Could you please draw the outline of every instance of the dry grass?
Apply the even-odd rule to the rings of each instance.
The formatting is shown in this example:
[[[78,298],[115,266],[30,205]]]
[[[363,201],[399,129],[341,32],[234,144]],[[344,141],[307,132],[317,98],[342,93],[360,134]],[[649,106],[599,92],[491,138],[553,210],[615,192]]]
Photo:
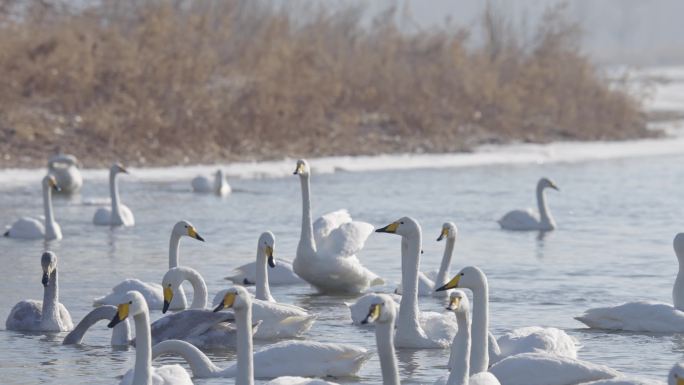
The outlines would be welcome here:
[[[531,41],[517,40],[494,10],[489,10],[482,20],[488,43],[479,48],[467,49],[468,31],[447,26],[407,35],[397,26],[394,8],[364,26],[361,9],[324,10],[280,9],[258,0],[154,1],[128,0],[106,1],[87,8],[72,9],[58,2],[0,0],[0,150],[3,154],[0,165],[39,165],[57,147],[77,155],[93,167],[116,159],[135,164],[175,164],[189,162],[391,152],[436,152],[465,150],[483,142],[622,139],[648,135],[638,101],[606,81],[579,51],[575,27],[564,22],[557,9],[549,12]]]

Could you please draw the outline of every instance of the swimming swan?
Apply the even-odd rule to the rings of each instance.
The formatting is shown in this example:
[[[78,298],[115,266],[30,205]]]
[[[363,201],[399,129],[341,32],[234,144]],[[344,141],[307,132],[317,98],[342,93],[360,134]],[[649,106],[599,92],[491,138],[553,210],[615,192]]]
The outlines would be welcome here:
[[[443,224],[442,229],[437,241],[440,241],[446,238],[446,242],[444,252],[440,266],[439,272],[430,272],[426,274],[422,272],[418,272],[418,296],[424,296],[445,297],[449,293],[445,291],[436,291],[435,289],[444,285],[450,275],[450,266],[453,254],[456,236],[458,232],[456,225],[452,222],[447,222]],[[396,290],[397,295],[402,293],[401,283]]]
[[[213,193],[219,196],[227,195],[231,193],[231,188],[227,182],[221,169],[218,169],[214,174],[214,179],[213,184],[210,178],[202,175],[193,178],[191,183],[194,192],[199,193]]]
[[[111,204],[111,208],[105,207],[98,208],[93,218],[93,223],[96,225],[121,226],[133,226],[135,222],[133,214],[129,208],[120,202],[117,179],[116,177],[118,173],[129,173],[121,164],[113,164],[110,169],[109,176],[109,181]]]
[[[404,348],[444,348],[449,347],[456,332],[457,326],[453,314],[442,314],[434,312],[419,312],[417,295],[418,277],[422,239],[421,228],[417,221],[409,217],[404,217],[376,231],[384,233],[397,234],[401,236],[402,282],[404,293],[401,298],[397,331],[395,341],[397,347]]]
[[[295,273],[322,293],[359,293],[370,286],[384,284],[383,280],[362,265],[355,254],[362,249],[367,238],[373,231],[373,226],[364,222],[353,221],[346,210],[341,210],[323,215],[312,224],[312,218],[310,196],[310,169],[308,163],[304,160],[299,160],[294,174],[299,175],[301,184],[303,208],[301,233],[293,265]]]
[[[136,337],[135,366],[125,374],[120,384],[126,385],[191,385],[192,381],[186,370],[179,365],[168,365],[156,368],[151,366],[151,352],[152,348],[150,331],[149,312],[145,299],[142,294],[135,291],[129,291],[124,297],[122,303],[118,304],[117,312],[107,326],[112,328],[132,315],[135,326]]]
[[[150,309],[157,310],[161,310],[163,306],[163,298],[162,287],[156,283],[149,283],[141,281],[137,279],[126,279],[113,287],[111,293],[105,296],[94,299],[93,306],[98,306],[106,304],[113,305],[120,303],[121,299],[129,291],[134,290],[140,292],[145,298]],[[169,245],[169,269],[179,265],[179,255],[180,239],[185,236],[201,241],[205,241],[198,233],[195,227],[189,221],[181,220],[174,225],[171,233]],[[181,286],[176,293],[173,300],[170,304],[169,309],[174,310],[186,309],[187,305],[185,294]]]
[[[548,178],[541,178],[538,182],[536,189],[536,193],[538,209],[538,214],[531,209],[510,211],[498,221],[502,229],[520,231],[550,231],[556,229],[556,224],[547,206],[544,191],[545,188],[550,188],[559,191],[558,187]]]
[[[61,226],[55,221],[52,203],[51,190],[59,191],[60,188],[56,181],[55,177],[51,175],[46,175],[42,180],[42,185],[44,212],[44,218],[25,217],[21,218],[12,224],[11,228],[4,233],[4,236],[21,239],[45,239],[46,241],[62,239]]]
[[[48,160],[48,173],[55,176],[57,183],[61,188],[61,192],[68,194],[72,194],[79,191],[82,187],[83,181],[81,174],[78,167],[79,163],[77,159],[74,155],[66,154],[56,154]]]
[[[673,288],[673,305],[659,302],[647,301],[631,302],[612,307],[604,307],[589,309],[581,316],[575,318],[591,328],[640,332],[679,333],[684,332],[684,233],[678,233],[673,240],[673,246],[679,265],[679,270]]]
[[[470,306],[468,298],[461,290],[456,290],[450,293],[449,304],[447,309],[455,313],[458,325],[458,331],[452,343],[450,354],[450,372],[448,376],[441,377],[433,384],[438,385],[502,385],[499,381],[493,374],[486,371],[470,375],[471,329],[470,316],[469,314]]]
[[[261,234],[258,240],[256,256],[256,280],[253,282],[256,287],[255,298],[263,301],[276,302],[276,301],[272,296],[270,290],[269,267],[272,269],[276,268],[280,261],[276,262],[273,253],[275,245],[275,237],[272,232],[268,231]],[[216,304],[219,294],[221,299],[222,297],[220,292],[214,300]]]
[[[236,379],[236,384],[249,384],[250,385],[254,383],[254,364],[256,360],[253,356],[251,324],[252,326],[252,302],[251,295],[242,287],[236,286],[228,290],[222,302],[218,305],[214,311],[219,311],[225,308],[232,308],[235,314],[235,318],[238,330],[238,337],[237,358],[235,375]],[[298,357],[298,352],[294,349],[292,349],[291,359],[297,359],[298,363],[291,366],[290,371],[301,370],[301,367],[321,365],[321,360],[325,360],[329,358],[329,352],[321,351],[319,357],[312,357],[312,362],[302,358],[306,357]],[[369,357],[367,353],[363,351],[357,351],[356,353],[337,357],[340,361],[348,363],[354,370],[355,374],[363,364]],[[312,380],[307,380],[300,378],[297,383],[313,384]],[[274,361],[265,366],[281,366],[282,363]],[[261,364],[257,361],[257,365]]]
[[[92,310],[84,317],[64,339],[62,345],[68,345],[81,344],[86,332],[91,327],[99,321],[104,320],[110,321],[117,313],[117,307],[110,305],[103,305]],[[117,324],[112,330],[111,341],[111,346],[126,346],[130,344],[131,338],[130,326],[127,319]]]
[[[59,303],[58,294],[57,256],[52,252],[48,251],[41,255],[41,263],[43,272],[42,279],[42,283],[44,287],[44,292],[43,301],[31,300],[23,300],[16,304],[12,309],[6,321],[6,329],[17,331],[50,332],[63,332],[73,329],[73,325],[70,314],[63,304]]]

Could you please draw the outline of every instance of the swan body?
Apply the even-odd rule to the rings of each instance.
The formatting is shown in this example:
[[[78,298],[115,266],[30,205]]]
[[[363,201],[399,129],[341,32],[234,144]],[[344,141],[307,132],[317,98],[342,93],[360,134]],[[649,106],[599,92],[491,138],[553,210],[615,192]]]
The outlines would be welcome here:
[[[330,382],[318,379],[313,378],[299,377],[287,376],[283,376],[270,381],[265,384],[270,385],[337,385],[337,383]]]
[[[620,373],[608,367],[574,359],[545,353],[524,353],[505,358],[491,367],[489,371],[500,380],[502,385],[571,385],[598,380],[602,380],[617,377]]]
[[[66,345],[81,344],[84,336],[88,329],[100,320],[110,320],[117,314],[117,307],[110,305],[104,305],[91,310],[64,339],[62,344]],[[130,344],[131,338],[130,326],[127,319],[117,324],[112,330],[111,343],[112,346],[126,346]]]
[[[646,380],[619,377],[611,379],[604,380],[600,380],[582,383],[581,385],[664,385],[666,384],[660,381]],[[676,385],[676,381],[674,384]]]
[[[238,332],[238,340],[236,370],[235,376],[236,380],[236,384],[254,385],[254,361],[252,343],[252,333],[250,329],[252,324],[251,313],[252,308],[251,303],[252,302],[251,295],[242,287],[236,286],[228,290],[222,302],[218,305],[214,311],[219,311],[225,308],[233,308]],[[365,355],[356,360],[359,367],[367,360],[368,356]],[[297,366],[315,364],[315,362],[307,362],[302,360]],[[292,356],[296,358],[296,353],[292,349],[288,349]]]
[[[543,352],[571,358],[577,358],[578,341],[574,338],[570,336],[563,330],[551,327],[530,326],[516,329],[503,335],[495,342],[499,352],[494,356],[490,350],[490,362],[495,363],[506,357],[522,353]]]
[[[541,178],[538,182],[536,189],[536,193],[538,208],[538,214],[531,209],[523,210],[516,210],[506,213],[498,222],[502,229],[517,231],[550,231],[556,229],[556,224],[547,206],[544,191],[544,189],[549,188],[559,190],[557,186],[550,180],[546,178]]]
[[[169,365],[156,368],[151,366],[151,352],[152,348],[149,321],[149,311],[144,297],[139,292],[129,291],[121,304],[117,304],[117,312],[107,326],[112,328],[129,317],[133,318],[135,326],[136,335],[135,366],[125,374],[120,385],[193,385],[188,372],[179,365]]]
[[[196,177],[192,179],[191,184],[194,192],[199,193],[211,193],[215,194],[219,196],[223,196],[227,195],[231,193],[231,188],[227,182],[221,169],[218,169],[214,174],[214,178],[213,183],[210,178],[202,175]]]
[[[118,226],[132,226],[135,224],[135,220],[132,211],[126,206],[120,202],[117,179],[116,176],[120,173],[129,173],[124,167],[119,164],[115,164],[110,167],[109,178],[110,193],[111,203],[111,207],[101,207],[96,210],[93,218],[93,222],[95,225]]]
[[[57,154],[49,159],[48,164],[48,173],[56,178],[57,183],[60,187],[62,192],[66,194],[72,194],[77,192],[81,189],[83,182],[81,174],[78,167],[78,160],[74,155],[66,154]]]
[[[347,210],[340,210],[326,214],[319,218],[312,225],[312,220],[310,196],[310,169],[306,160],[299,160],[294,174],[300,175],[302,193],[303,209],[301,234],[293,266],[295,273],[322,293],[359,293],[371,286],[385,283],[382,279],[361,264],[356,255],[363,247],[367,238],[373,231],[373,226],[364,222],[353,221]]]
[[[431,272],[427,274],[420,272],[418,274],[418,296],[422,296],[445,297],[449,293],[445,291],[436,291],[435,289],[444,285],[450,275],[450,266],[453,254],[455,239],[458,232],[456,225],[452,222],[447,222],[443,224],[441,233],[437,240],[446,239],[446,243],[443,257],[440,265],[440,269],[436,272]],[[397,295],[402,293],[401,283],[396,290]]]
[[[293,285],[307,283],[299,277],[293,270],[292,262],[283,259],[279,259],[277,265],[269,270],[269,284],[274,286],[279,285]],[[231,276],[225,278],[236,284],[247,285],[254,285],[257,279],[257,266],[256,262],[250,262],[235,268]]]
[[[128,291],[137,291],[145,297],[149,309],[161,310],[164,303],[162,287],[156,283],[150,283],[135,279],[126,279],[112,288],[112,292],[102,297],[96,298],[92,306],[111,305],[115,305],[121,302],[121,299],[127,295]],[[185,236],[201,241],[205,241],[198,233],[195,227],[189,221],[181,220],[174,225],[171,233],[169,245],[169,269],[178,266],[180,254],[179,250],[180,246],[180,239]],[[180,286],[168,308],[172,310],[180,310],[187,308],[187,303],[184,291]]]
[[[18,303],[13,307],[6,321],[6,330],[41,332],[63,332],[73,330],[73,323],[70,314],[63,304],[59,303],[58,290],[57,257],[53,252],[47,251],[41,255],[41,263],[43,272],[42,281],[44,288],[44,292],[43,301],[31,300],[25,300]]]
[[[679,233],[674,237],[673,246],[679,265],[679,269],[673,290],[673,305],[664,303],[649,301],[641,301],[631,302],[612,307],[603,307],[590,309],[576,319],[591,328],[613,330],[620,330],[636,332],[679,333],[684,331],[684,233]]]
[[[42,180],[42,185],[44,212],[44,218],[23,217],[14,222],[10,228],[3,234],[7,237],[21,239],[43,239],[47,241],[63,239],[60,225],[55,221],[52,203],[52,190],[59,191],[60,187],[57,183],[55,177],[51,175],[47,175]]]
[[[417,279],[418,275],[422,233],[420,226],[417,221],[409,217],[404,217],[376,231],[386,233],[397,234],[401,236],[402,277],[402,285],[404,292],[401,299],[395,343],[397,347],[406,348],[446,348],[451,344],[457,329],[456,321],[451,313],[446,315],[432,312],[420,312],[418,305],[417,290],[418,284]]]

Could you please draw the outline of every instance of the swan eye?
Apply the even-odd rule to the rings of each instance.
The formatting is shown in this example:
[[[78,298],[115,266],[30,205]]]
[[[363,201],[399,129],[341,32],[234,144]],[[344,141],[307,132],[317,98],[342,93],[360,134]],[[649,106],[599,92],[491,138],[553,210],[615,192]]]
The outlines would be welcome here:
[[[464,273],[459,274],[462,276],[464,276]]]
[[[129,301],[129,304],[132,304],[132,301]]]
[[[404,224],[404,222],[402,221],[400,221],[400,224]]]
[[[187,229],[189,227],[186,225],[183,226]]]

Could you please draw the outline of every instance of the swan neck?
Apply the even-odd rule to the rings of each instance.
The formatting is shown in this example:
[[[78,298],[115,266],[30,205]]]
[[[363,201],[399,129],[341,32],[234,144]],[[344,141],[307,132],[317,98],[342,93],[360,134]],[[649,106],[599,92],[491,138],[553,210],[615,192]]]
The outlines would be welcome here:
[[[383,385],[399,385],[400,382],[394,344],[394,322],[390,322],[386,323],[378,323],[375,327],[377,350],[380,362],[382,377],[383,381]]]
[[[147,310],[134,316],[136,336],[136,351],[134,371],[133,381],[133,385],[151,385],[151,374],[152,370],[151,361],[151,341],[149,315]]]
[[[169,269],[179,266],[179,252],[180,240],[181,236],[172,232],[170,237],[169,248]]]
[[[254,381],[253,358],[252,333],[252,307],[251,304],[246,308],[235,312],[235,318],[237,330],[237,371],[235,385],[253,385]]]
[[[54,221],[54,214],[52,202],[52,196],[51,187],[47,185],[43,185],[43,192],[44,214],[45,218],[46,234],[49,233],[48,228],[52,229]]]
[[[673,289],[673,305],[677,310],[684,311],[684,266],[681,262],[684,257],[678,255],[679,265],[679,270],[675,282]]]
[[[118,187],[117,174],[114,170],[110,170],[109,179],[110,191],[111,203],[111,207],[112,223],[122,223],[120,208],[120,201]]]
[[[173,354],[182,357],[190,367],[194,377],[201,378],[214,377],[222,371],[216,366],[206,355],[193,345],[187,342],[178,340],[165,340],[154,345],[152,349],[152,359],[164,354]]]
[[[536,192],[538,210],[540,214],[540,219],[542,224],[546,227],[552,227],[554,222],[547,205],[544,188],[542,186],[538,186]]]
[[[309,175],[301,175],[300,178],[302,193],[302,223],[301,234],[297,252],[298,255],[302,252],[315,253],[316,250],[313,235],[312,215],[311,211],[310,192],[310,179]]]
[[[56,267],[50,274],[48,285],[44,289],[44,293],[42,305],[42,315],[41,324],[43,328],[50,330],[55,328],[59,329],[59,322],[58,291],[58,275]]]
[[[450,275],[450,267],[452,260],[455,243],[455,238],[447,237],[443,257],[440,266],[435,282],[435,287],[439,287],[446,284],[447,280]]]
[[[113,318],[117,311],[116,307],[111,305],[104,305],[96,308],[87,314],[65,338],[63,344],[80,344],[86,332],[96,323],[103,320],[107,321]],[[112,331],[111,345],[116,346],[128,345],[131,338],[130,335],[130,326],[127,319],[115,325]]]
[[[471,329],[473,345],[471,349],[470,368],[472,374],[483,372],[488,370],[489,365],[488,342],[488,286],[486,278],[482,277],[482,284],[480,287],[473,289],[472,331]]]
[[[264,251],[260,244],[259,244],[257,248],[256,277],[256,293],[255,297],[260,300],[275,302],[271,294],[270,289],[268,273],[267,258]]]
[[[450,355],[450,373],[447,381],[447,385],[468,385],[469,373],[469,364],[471,349],[470,323],[468,318],[468,314],[459,312],[456,315],[458,330],[452,343]]]
[[[402,265],[402,288],[403,292],[400,304],[399,321],[397,332],[401,335],[413,335],[417,331],[421,329],[419,323],[418,317],[419,313],[417,296],[418,292],[418,279],[419,263],[421,247],[421,235],[419,231],[418,234],[402,237],[401,247]]]
[[[188,269],[184,271],[185,279],[189,281],[193,288],[193,299],[190,308],[193,309],[204,309],[207,307],[208,299],[208,290],[205,282],[202,276],[195,270]]]

